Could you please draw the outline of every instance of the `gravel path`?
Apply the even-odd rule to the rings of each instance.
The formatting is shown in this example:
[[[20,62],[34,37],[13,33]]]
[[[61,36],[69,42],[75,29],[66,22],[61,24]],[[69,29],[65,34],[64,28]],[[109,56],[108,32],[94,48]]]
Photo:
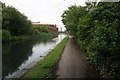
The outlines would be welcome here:
[[[85,59],[86,55],[81,51],[79,46],[76,40],[71,36],[70,36],[67,43],[62,55],[61,58],[60,62],[58,64],[58,68],[56,73],[58,76],[58,78],[98,78],[99,76],[98,72],[97,72],[93,66],[88,63]]]

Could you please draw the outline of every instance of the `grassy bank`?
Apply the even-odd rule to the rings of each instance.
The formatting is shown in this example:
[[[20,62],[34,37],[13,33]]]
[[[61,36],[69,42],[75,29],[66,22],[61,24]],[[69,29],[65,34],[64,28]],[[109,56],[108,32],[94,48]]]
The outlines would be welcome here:
[[[50,36],[59,35],[56,33],[41,33],[37,34],[27,35],[16,36],[12,36],[11,38],[12,42],[14,40],[16,40],[29,39],[29,38],[42,36]]]
[[[3,40],[3,42],[14,41],[20,40],[29,39],[35,37],[50,36],[54,36],[59,34],[57,33],[40,33],[38,34],[25,35],[15,36],[11,36],[9,40]]]
[[[43,78],[41,79],[45,78],[43,79],[48,78],[52,77],[51,76],[50,73],[55,65],[56,65],[60,58],[60,54],[61,54],[67,42],[68,36],[65,38],[64,38],[62,42],[57,45],[54,49],[47,54],[48,55],[43,58],[45,59],[43,59],[39,62],[32,68],[26,72],[26,74],[20,79],[33,78]]]

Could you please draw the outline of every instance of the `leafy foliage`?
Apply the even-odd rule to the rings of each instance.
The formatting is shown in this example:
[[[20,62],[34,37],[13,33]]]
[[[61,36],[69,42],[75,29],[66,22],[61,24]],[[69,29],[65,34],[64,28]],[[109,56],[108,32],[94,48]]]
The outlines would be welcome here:
[[[41,26],[33,25],[34,32],[37,33],[43,32],[48,33],[49,32],[48,27],[49,26],[43,25],[45,26]]]
[[[97,6],[92,9],[88,10],[90,12],[82,11],[81,9],[81,12],[77,11],[77,12],[73,10],[73,12],[69,7],[69,10],[64,11],[62,18],[63,18],[62,20],[65,25],[66,28],[75,36],[78,41],[78,42],[83,50],[87,52],[88,56],[88,58],[92,64],[93,64],[100,70],[103,75],[106,73],[110,76],[113,77],[120,77],[120,69],[119,71],[120,63],[120,20],[120,10],[119,1],[118,3],[112,2],[107,2],[103,3],[99,2]],[[69,15],[71,14],[75,14],[76,16],[76,13],[80,15],[75,19],[74,20],[74,15]],[[86,8],[87,11],[88,7],[88,3],[87,6],[81,8]],[[87,13],[85,15],[81,15],[79,14],[84,14],[82,13]]]
[[[49,26],[43,25],[45,26],[41,26],[39,30],[41,31],[39,32],[44,32],[48,33],[49,32],[48,27]]]
[[[18,35],[29,34],[31,32],[32,26],[31,21],[27,20],[27,17],[19,12],[19,11],[11,6],[7,6],[6,8],[5,4],[2,4],[2,8],[3,6],[2,11],[2,17],[3,19],[2,24],[2,28],[6,30],[10,31],[11,35]]]
[[[2,40],[5,41],[9,41],[11,38],[10,32],[6,30],[2,30]]]
[[[79,7],[75,6],[72,6],[67,9],[69,10],[64,11],[64,13],[62,15],[62,20],[64,25],[66,26],[67,30],[68,30],[72,33],[71,34],[75,35],[76,31],[77,31],[77,27],[79,19],[79,18],[84,16],[87,12],[85,8],[80,6]]]

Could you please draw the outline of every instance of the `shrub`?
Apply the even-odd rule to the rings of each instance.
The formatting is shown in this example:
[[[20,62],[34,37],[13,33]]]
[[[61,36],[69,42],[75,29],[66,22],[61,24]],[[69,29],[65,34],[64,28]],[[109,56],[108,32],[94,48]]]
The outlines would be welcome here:
[[[87,52],[89,55],[90,59],[93,63],[94,64],[101,68],[102,72],[111,74],[112,76],[116,77],[120,76],[119,74],[120,70],[119,69],[120,65],[119,65],[120,63],[116,61],[120,61],[119,57],[120,57],[119,53],[120,51],[119,36],[116,28],[115,25],[117,25],[118,22],[115,22],[119,20],[116,19],[115,21],[111,23],[107,23],[107,21],[106,20],[98,21],[100,22],[96,21],[95,24],[96,24],[95,29],[93,33],[94,37],[93,35],[93,39],[91,39],[89,46],[86,48],[88,48]],[[110,66],[112,65],[114,64],[114,66]]]
[[[33,25],[33,27],[34,33],[38,33],[43,32],[48,33],[49,32],[48,28],[49,27],[45,25],[41,26]]]
[[[11,38],[10,32],[6,30],[2,30],[2,41],[9,41]]]
[[[103,75],[106,73],[110,75],[112,77],[119,78],[120,76],[120,41],[120,22],[119,17],[120,12],[119,7],[120,9],[119,3],[112,3],[114,2],[108,3],[110,2],[102,3],[101,2],[96,6],[97,7],[93,9],[84,16],[80,17],[75,17],[79,19],[78,23],[76,23],[73,21],[73,23],[69,23],[69,25],[66,25],[65,23],[66,28],[69,28],[69,31],[76,35],[74,35],[78,41],[78,42],[83,50],[87,52],[88,56],[87,60],[91,60],[89,61],[96,66],[101,72],[102,76]],[[63,18],[64,21],[68,23],[69,20]],[[74,14],[76,13],[73,11],[66,12],[70,14],[72,14],[69,12],[72,12]],[[70,18],[72,16],[70,16],[67,14],[66,13],[65,18],[66,16]],[[77,25],[77,28],[73,25],[70,24],[74,24]],[[75,33],[73,28],[74,28],[78,30],[75,30]],[[75,20],[71,18],[70,20]]]
[[[48,33],[49,32],[48,27],[49,26],[45,25],[40,27],[40,32],[44,32]]]
[[[88,59],[89,59],[91,63],[95,65],[101,72],[101,74],[103,74],[107,73],[113,77],[120,77],[119,73],[120,73],[119,67],[120,67],[119,63],[120,59],[119,60],[120,56],[120,33],[119,35],[120,29],[118,25],[119,25],[119,21],[117,17],[118,16],[113,10],[112,12],[110,7],[109,9],[108,6],[113,8],[111,9],[115,10],[117,8],[112,5],[117,5],[117,3],[112,3],[108,5],[108,3],[104,4],[104,6],[100,6],[101,2],[96,8],[96,9],[93,10],[84,17],[80,19],[78,28],[77,37],[78,41],[81,46],[82,49],[87,52],[88,56],[87,60]],[[101,8],[105,8],[105,10],[101,10]],[[106,14],[106,11],[108,11],[108,14]],[[111,15],[113,16],[111,19]]]
[[[32,24],[30,20],[28,20],[28,19],[25,15],[21,13],[15,8],[11,6],[5,6],[5,3],[4,6],[2,9],[2,29],[4,29],[10,31],[11,35],[16,36],[28,34],[30,33],[32,28]]]

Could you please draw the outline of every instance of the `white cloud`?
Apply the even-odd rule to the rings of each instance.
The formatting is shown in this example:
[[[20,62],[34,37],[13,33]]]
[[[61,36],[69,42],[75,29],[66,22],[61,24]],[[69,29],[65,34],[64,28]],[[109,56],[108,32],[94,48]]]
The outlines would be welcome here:
[[[62,20],[61,16],[64,10],[66,10],[70,5],[74,5],[74,4],[78,5],[82,5],[83,6],[85,1],[87,0],[64,0],[66,1],[62,0],[0,0],[5,3],[7,4],[5,5],[9,5],[14,7],[18,9],[20,12],[25,14],[28,18],[30,20],[34,22],[36,21],[40,21],[41,24],[55,24],[59,26],[57,27],[63,27],[61,28],[65,29],[63,23],[62,25],[61,18]]]

